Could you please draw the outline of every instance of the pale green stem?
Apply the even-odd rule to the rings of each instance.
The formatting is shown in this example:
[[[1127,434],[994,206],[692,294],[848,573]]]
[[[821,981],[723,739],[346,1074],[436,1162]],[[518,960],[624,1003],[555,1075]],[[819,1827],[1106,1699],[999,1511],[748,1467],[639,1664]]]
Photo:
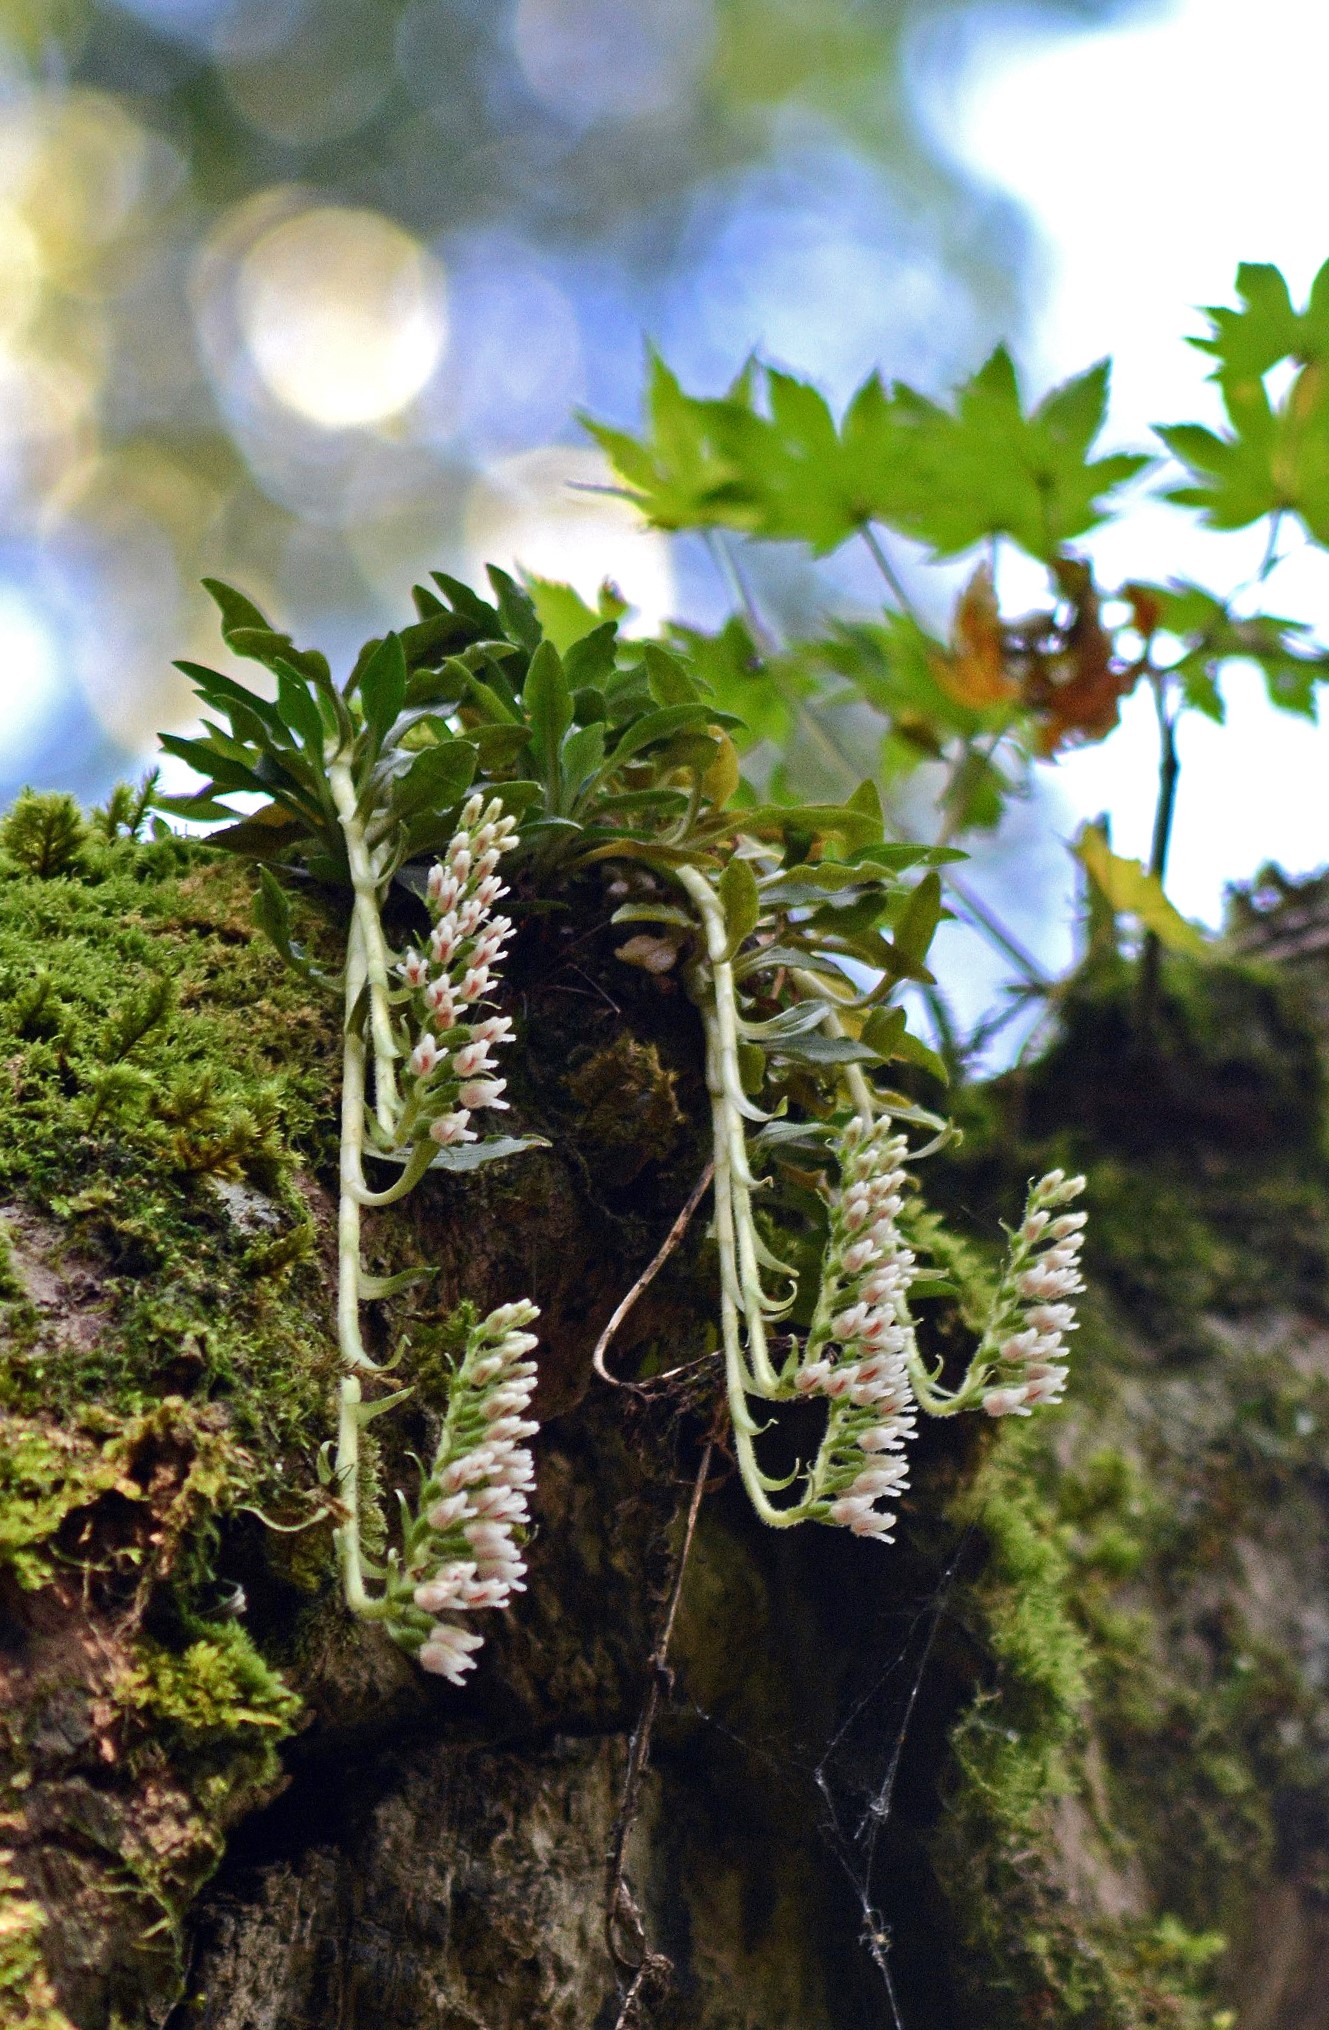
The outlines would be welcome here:
[[[348,1514],[335,1533],[346,1603],[354,1613],[375,1617],[385,1610],[366,1593],[363,1576],[358,1515],[361,1387],[358,1370],[374,1371],[375,1365],[364,1351],[360,1330],[361,1218],[359,1198],[364,1131],[365,1044],[360,1026],[351,1019],[365,982],[365,958],[360,918],[355,915],[348,935],[341,1114],[340,1182],[338,1232],[338,1340],[343,1371],[339,1388],[339,1416],[335,1476],[336,1493]]]
[[[752,1178],[747,1158],[744,1115],[762,1118],[743,1093],[738,1058],[738,1020],[736,990],[723,908],[709,880],[699,870],[685,865],[676,874],[698,909],[706,939],[711,975],[711,1006],[707,1028],[714,1040],[710,1049],[716,1171],[716,1204],[724,1197],[733,1209],[728,1233],[723,1239],[721,1223],[717,1217],[724,1276],[726,1254],[728,1274],[737,1285],[737,1300],[745,1321],[748,1347],[747,1369],[751,1392],[769,1398],[785,1394],[770,1359],[765,1328],[766,1300],[760,1277],[757,1240],[751,1206]]]
[[[714,1195],[716,1233],[720,1262],[722,1334],[725,1352],[727,1389],[734,1429],[750,1437],[759,1429],[747,1406],[746,1395],[756,1389],[742,1347],[740,1323],[742,1303],[734,1236],[734,1215],[730,1161],[731,1154],[723,1083],[718,1064],[719,1044],[713,1012],[702,1009],[707,1046],[706,1071],[713,1121]]]
[[[759,1518],[774,1528],[789,1528],[806,1519],[805,1503],[777,1509],[767,1493],[774,1484],[757,1463],[754,1441],[761,1429],[748,1405],[748,1395],[769,1398],[787,1394],[770,1363],[765,1334],[764,1297],[759,1273],[743,1118],[750,1109],[742,1093],[737,1056],[737,1007],[732,965],[726,956],[728,935],[721,906],[708,880],[697,870],[683,866],[677,874],[698,908],[706,938],[712,980],[701,1009],[706,1039],[706,1072],[713,1122],[715,1228],[721,1267],[721,1323],[733,1441],[741,1478]],[[748,1352],[743,1348],[745,1324]]]
[[[354,915],[363,941],[364,971],[370,994],[370,1025],[373,1045],[375,1080],[375,1111],[379,1129],[389,1142],[396,1140],[398,1105],[394,1065],[399,1053],[392,1032],[388,951],[379,915],[379,872],[369,851],[350,767],[344,759],[329,760],[328,776],[344,839],[354,893]]]
[[[339,1271],[338,1298],[338,1339],[344,1366],[372,1370],[374,1365],[363,1349],[359,1325],[361,1205],[363,1189],[362,1162],[364,1134],[365,1046],[362,1031],[350,1018],[363,988],[365,976],[363,942],[358,918],[353,918],[348,937],[345,998],[346,1022],[343,1043],[338,1235]]]

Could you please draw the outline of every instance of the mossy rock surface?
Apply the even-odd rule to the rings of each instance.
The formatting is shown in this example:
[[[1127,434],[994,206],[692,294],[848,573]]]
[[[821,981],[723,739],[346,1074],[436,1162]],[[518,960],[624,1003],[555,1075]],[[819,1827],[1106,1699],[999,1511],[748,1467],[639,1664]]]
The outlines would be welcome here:
[[[297,2030],[615,2025],[615,1978],[603,1942],[604,1863],[679,1526],[714,1407],[714,1257],[702,1220],[629,1318],[610,1356],[645,1392],[593,1384],[589,1351],[614,1306],[658,1246],[703,1165],[707,1133],[697,1020],[675,982],[619,964],[599,883],[526,920],[509,972],[514,1123],[552,1146],[468,1179],[435,1179],[366,1232],[375,1271],[430,1264],[434,1276],[371,1319],[382,1353],[404,1332],[412,1400],[383,1425],[373,1473],[386,1499],[432,1438],[465,1311],[527,1293],[542,1305],[538,1522],[527,1594],[499,1618],[466,1692],[430,1681],[339,1609],[326,1521],[287,1534],[314,1514],[335,1374],[330,1298],[339,1020],[251,932],[249,874],[202,847],[74,842],[0,871],[0,1671],[5,1710],[0,2025]],[[927,1430],[898,1544],[762,1530],[720,1463],[701,1513],[630,1870],[651,1944],[671,1965],[646,1996],[647,2021],[710,2030],[820,2030],[890,2019],[883,1966],[908,2030],[1078,2025],[1295,2030],[1329,2021],[1329,1510],[1323,1439],[1329,1403],[1323,1081],[1313,1024],[1274,968],[1237,967],[1172,975],[1151,1074],[1131,1039],[1129,983],[1101,974],[1069,998],[1056,1045],[1024,1075],[962,1097],[969,1139],[925,1180],[984,1248],[1032,1172],[1060,1158],[1090,1171],[1092,1287],[1068,1410],[1023,1426]],[[336,921],[311,897],[302,934],[332,955]],[[943,1314],[931,1342],[944,1357],[963,1327]]]

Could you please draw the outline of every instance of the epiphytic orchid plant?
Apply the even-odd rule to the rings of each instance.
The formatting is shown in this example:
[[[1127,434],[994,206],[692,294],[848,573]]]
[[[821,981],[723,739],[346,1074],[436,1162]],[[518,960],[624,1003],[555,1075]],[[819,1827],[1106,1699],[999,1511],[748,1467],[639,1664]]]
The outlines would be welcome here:
[[[434,1167],[460,1171],[520,1153],[539,1138],[480,1134],[472,1120],[507,1105],[494,1054],[513,1041],[512,1019],[492,1009],[512,922],[496,914],[505,860],[527,892],[599,876],[621,923],[639,925],[617,955],[656,973],[676,968],[701,1017],[713,1123],[714,1213],[727,1393],[735,1456],[757,1514],[777,1528],[812,1520],[888,1538],[917,1412],[1023,1414],[1061,1394],[1082,1216],[1060,1210],[1081,1186],[1055,1173],[1034,1186],[984,1333],[963,1380],[949,1387],[919,1354],[910,1299],[950,1287],[917,1259],[906,1130],[923,1130],[922,1156],[950,1134],[945,1121],[879,1082],[892,1060],[946,1075],[889,998],[904,981],[932,982],[924,961],[943,909],[937,867],[954,852],[888,843],[871,783],[840,806],[761,804],[741,779],[727,715],[684,654],[619,637],[616,618],[582,609],[569,592],[492,573],[495,605],[445,576],[416,592],[417,622],[368,646],[341,686],[317,652],[299,650],[239,594],[213,584],[228,645],[275,676],[275,701],[200,665],[182,664],[213,713],[200,739],[163,738],[165,748],[208,776],[206,789],[157,801],[187,818],[230,821],[212,840],[260,862],[256,918],[290,964],[343,999],[338,1325],[342,1372],[332,1482],[345,1601],[433,1669],[459,1683],[482,1640],[449,1615],[505,1606],[522,1583],[534,1371],[531,1304],[504,1305],[474,1329],[453,1378],[442,1436],[399,1545],[381,1565],[366,1556],[359,1513],[360,1432],[406,1393],[364,1396],[385,1370],[364,1347],[360,1308],[411,1279],[369,1277],[361,1264],[361,1214],[396,1204]],[[824,1400],[827,1423],[814,1460],[785,1481],[767,1475],[757,1457],[761,1409],[800,1397]],[[328,975],[296,944],[287,886],[294,880],[342,893],[346,903],[345,966]],[[428,913],[429,929],[399,952],[385,930],[385,904],[394,883]],[[378,1191],[365,1183],[366,1159],[399,1166],[398,1180]],[[222,797],[256,792],[267,800],[239,822]],[[818,1274],[801,1277],[775,1251],[783,1236]],[[561,615],[562,653],[542,624],[540,600]],[[812,1162],[819,1189],[788,1189]]]

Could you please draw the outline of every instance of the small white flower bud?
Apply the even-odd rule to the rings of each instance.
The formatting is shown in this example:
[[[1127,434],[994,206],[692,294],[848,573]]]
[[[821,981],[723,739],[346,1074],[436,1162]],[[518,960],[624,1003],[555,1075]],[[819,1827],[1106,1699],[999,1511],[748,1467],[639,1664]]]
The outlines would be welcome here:
[[[473,1027],[472,1034],[475,1040],[495,1046],[499,1046],[511,1040],[513,1029],[512,1018],[505,1016],[491,1016]]]
[[[503,1609],[509,1605],[511,1588],[504,1580],[496,1577],[483,1579],[476,1577],[468,1582],[457,1604],[462,1610]]]
[[[441,1623],[432,1628],[429,1638],[417,1653],[417,1661],[426,1671],[446,1677],[452,1684],[461,1685],[465,1673],[475,1668],[472,1652],[483,1646],[483,1638]]]
[[[439,1028],[445,1030],[453,1026],[456,1020],[454,999],[451,986],[447,978],[441,976],[430,981],[425,989],[425,1001],[432,1014],[437,1018]]]
[[[488,1109],[507,1110],[509,1103],[501,1098],[508,1082],[504,1079],[491,1080],[473,1079],[461,1084],[458,1096],[461,1106],[469,1110]]]
[[[432,1529],[441,1533],[463,1518],[467,1514],[470,1504],[467,1496],[463,1491],[450,1495],[437,1502],[427,1511],[426,1519]]]
[[[535,1436],[539,1430],[539,1423],[514,1417],[504,1417],[495,1421],[490,1428],[490,1435],[496,1439],[510,1438],[517,1439]]]
[[[414,1604],[425,1613],[442,1613],[455,1606],[464,1586],[476,1576],[476,1568],[473,1562],[457,1561],[448,1565],[434,1578],[417,1586],[413,1595]]]
[[[1082,1211],[1061,1215],[1053,1221],[1049,1230],[1051,1238],[1059,1240],[1070,1234],[1082,1231],[1087,1225],[1088,1215]]]
[[[465,1108],[440,1116],[431,1123],[429,1131],[431,1138],[444,1147],[473,1142],[478,1139],[477,1134],[468,1128],[469,1113]]]
[[[989,1388],[982,1396],[982,1408],[990,1417],[999,1417],[1013,1414],[1022,1415],[1031,1414],[1026,1406],[1029,1384],[1022,1384],[1018,1386]]]
[[[882,1459],[860,1472],[853,1481],[851,1492],[856,1495],[865,1495],[875,1499],[884,1494],[894,1496],[904,1489],[908,1481],[908,1464],[902,1455]]]
[[[1024,1385],[1024,1399],[1027,1405],[1051,1404],[1059,1401],[1064,1393],[1066,1382],[1066,1369],[1059,1367],[1050,1366],[1044,1373],[1032,1375]]]
[[[425,1032],[413,1050],[410,1060],[410,1068],[417,1077],[428,1077],[433,1073],[439,1062],[441,1054],[435,1038],[431,1033]]]

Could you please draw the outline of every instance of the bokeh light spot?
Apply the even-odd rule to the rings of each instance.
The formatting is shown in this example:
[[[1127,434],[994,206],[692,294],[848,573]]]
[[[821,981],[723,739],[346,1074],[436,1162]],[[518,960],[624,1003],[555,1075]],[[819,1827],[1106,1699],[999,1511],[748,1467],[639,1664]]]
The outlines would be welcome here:
[[[58,651],[49,626],[19,586],[0,582],[0,751],[4,757],[4,776],[13,780],[23,768],[26,755],[37,746],[58,702],[61,685]]]
[[[0,206],[0,339],[11,340],[19,334],[30,319],[40,297],[42,282],[42,259],[37,237],[18,211],[8,206]]]
[[[633,120],[666,114],[689,94],[709,61],[714,27],[711,0],[601,0],[518,0],[513,29],[515,51],[533,93],[553,110],[580,124],[605,119]]]
[[[288,146],[308,147],[355,134],[377,112],[392,81],[395,10],[380,0],[303,0],[295,6],[284,0],[244,0],[217,24],[212,40],[227,95],[250,128]]]
[[[476,583],[483,583],[483,567],[487,562],[571,584],[592,605],[602,582],[609,578],[634,610],[629,630],[645,634],[657,631],[674,611],[675,585],[668,540],[661,532],[646,527],[636,509],[616,495],[578,489],[606,486],[611,476],[600,454],[583,447],[548,446],[496,462],[475,484],[466,507],[465,540],[467,567]]]
[[[443,271],[407,232],[373,211],[327,207],[307,210],[268,230],[249,251],[240,273],[238,299],[241,326],[254,364],[270,393],[287,408],[327,429],[375,424],[401,411],[420,393],[441,359],[448,337]]]

